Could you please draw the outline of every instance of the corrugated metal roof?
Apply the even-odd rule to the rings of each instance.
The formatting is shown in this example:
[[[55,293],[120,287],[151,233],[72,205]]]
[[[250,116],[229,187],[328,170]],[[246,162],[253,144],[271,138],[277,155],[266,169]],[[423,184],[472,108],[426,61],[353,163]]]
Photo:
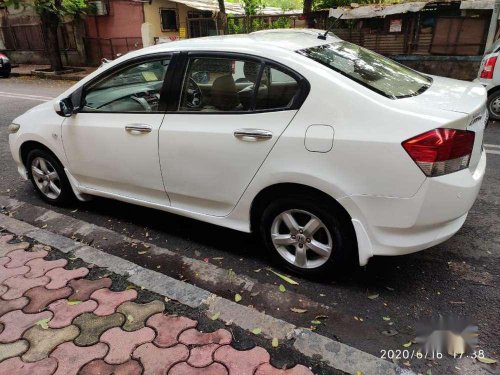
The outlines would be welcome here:
[[[175,3],[185,4],[190,7],[195,9],[208,11],[219,12],[219,5],[217,0],[169,0]],[[259,11],[259,14],[272,15],[302,13],[302,10],[284,11],[279,8],[269,7],[265,7]],[[238,3],[233,3],[225,2],[226,14],[244,15],[245,13],[244,8]]]
[[[358,7],[341,7],[329,10],[329,17],[339,18],[342,14],[342,19],[357,19],[364,18],[383,17],[394,14],[399,14],[409,12],[418,12],[428,4],[439,4],[439,1],[422,1],[420,2],[406,2],[395,4],[382,4],[362,5]],[[494,9],[495,0],[462,0],[460,6],[461,9]],[[451,1],[442,1],[446,3]]]

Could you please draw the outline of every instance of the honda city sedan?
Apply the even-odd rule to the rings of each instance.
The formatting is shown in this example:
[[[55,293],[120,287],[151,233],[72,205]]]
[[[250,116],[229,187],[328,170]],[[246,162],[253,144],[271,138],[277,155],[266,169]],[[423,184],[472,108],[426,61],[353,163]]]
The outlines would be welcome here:
[[[270,257],[290,271],[302,274],[322,274],[354,262],[364,266],[371,257],[406,254],[434,246],[448,239],[461,228],[477,196],[485,173],[486,157],[482,145],[487,113],[485,88],[477,84],[421,74],[380,55],[319,30],[273,30],[248,34],[191,39],[144,48],[109,62],[52,101],[37,106],[16,119],[9,127],[11,152],[22,177],[31,180],[41,199],[58,206],[76,198],[83,201],[94,195],[159,209],[240,231],[258,233]]]

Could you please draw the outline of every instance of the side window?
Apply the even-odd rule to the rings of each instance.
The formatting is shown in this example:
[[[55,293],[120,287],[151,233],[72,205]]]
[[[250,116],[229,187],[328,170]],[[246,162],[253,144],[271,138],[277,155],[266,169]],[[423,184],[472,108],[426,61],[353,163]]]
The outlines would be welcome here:
[[[180,107],[181,111],[223,112],[230,111],[247,111],[251,110],[253,105],[255,88],[260,70],[261,64],[253,61],[249,61],[240,59],[204,57],[202,58],[195,58],[190,60],[183,85]]]
[[[157,112],[160,99],[160,93],[168,66],[170,61],[169,59],[160,59],[136,63],[116,72],[85,89],[83,101],[83,110],[89,112]]]
[[[177,10],[175,9],[168,9],[162,8],[161,10],[160,8],[161,27],[162,31],[177,31],[178,29],[177,14]]]
[[[288,73],[275,68],[266,66],[258,91],[256,101],[256,109],[264,110],[283,109],[289,107],[299,92],[299,86],[297,80]]]

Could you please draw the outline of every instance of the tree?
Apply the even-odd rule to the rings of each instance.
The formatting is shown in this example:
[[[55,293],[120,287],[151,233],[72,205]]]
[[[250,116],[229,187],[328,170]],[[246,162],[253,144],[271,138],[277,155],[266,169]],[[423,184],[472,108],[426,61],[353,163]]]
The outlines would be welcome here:
[[[306,19],[307,23],[307,27],[311,28],[314,27],[314,21],[312,16],[312,12],[313,0],[304,0],[303,7],[303,13]]]
[[[227,17],[225,8],[225,4],[224,0],[218,0],[219,10],[220,22],[219,31],[223,31],[219,33],[222,34],[225,32]]]
[[[22,6],[27,7],[33,7],[35,11],[40,17],[42,28],[45,38],[46,50],[51,67],[50,69],[55,72],[59,72],[63,70],[63,66],[59,50],[58,29],[62,21],[66,17],[71,17],[76,18],[85,13],[88,8],[86,0],[34,0],[32,3],[27,0],[5,0],[6,5],[18,8]]]

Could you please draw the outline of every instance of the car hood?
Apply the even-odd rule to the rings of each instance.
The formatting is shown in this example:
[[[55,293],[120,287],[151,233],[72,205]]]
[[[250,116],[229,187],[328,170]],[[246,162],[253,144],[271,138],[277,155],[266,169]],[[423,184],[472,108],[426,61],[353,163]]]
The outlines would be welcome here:
[[[427,107],[468,114],[473,114],[485,106],[487,95],[485,88],[481,84],[435,76],[430,76],[433,80],[432,84],[426,91],[419,95],[407,99],[415,104]]]

